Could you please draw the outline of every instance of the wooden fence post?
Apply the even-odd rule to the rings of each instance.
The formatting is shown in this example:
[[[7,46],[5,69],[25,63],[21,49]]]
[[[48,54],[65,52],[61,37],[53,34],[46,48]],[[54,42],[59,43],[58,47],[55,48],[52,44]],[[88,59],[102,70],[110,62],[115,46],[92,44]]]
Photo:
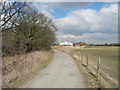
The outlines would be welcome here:
[[[88,55],[86,55],[86,66],[88,69]]]
[[[80,60],[80,54],[81,54],[79,50],[78,55],[78,60]]]
[[[81,56],[82,57],[80,52],[80,61],[82,60]]]
[[[97,64],[97,79],[99,77],[100,65],[101,57],[99,57]]]
[[[79,60],[79,50],[77,53],[78,57],[77,55],[78,58],[76,59]]]
[[[83,62],[83,54],[81,54],[81,65]]]

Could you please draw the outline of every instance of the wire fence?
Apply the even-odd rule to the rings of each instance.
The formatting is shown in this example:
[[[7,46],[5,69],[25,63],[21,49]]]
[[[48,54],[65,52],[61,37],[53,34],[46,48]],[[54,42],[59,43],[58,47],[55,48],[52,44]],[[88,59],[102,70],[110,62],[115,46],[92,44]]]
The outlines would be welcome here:
[[[87,67],[85,68],[89,69],[90,73],[92,73],[92,75],[94,75],[97,79],[101,81],[101,83],[105,84],[106,86],[110,87],[114,88],[112,87],[118,88],[118,73],[116,73],[117,69],[116,71],[114,70],[113,70],[107,66],[103,63],[104,59],[104,58],[97,56],[99,57],[95,56],[78,51],[74,50],[72,52],[72,56],[81,62],[82,66]]]

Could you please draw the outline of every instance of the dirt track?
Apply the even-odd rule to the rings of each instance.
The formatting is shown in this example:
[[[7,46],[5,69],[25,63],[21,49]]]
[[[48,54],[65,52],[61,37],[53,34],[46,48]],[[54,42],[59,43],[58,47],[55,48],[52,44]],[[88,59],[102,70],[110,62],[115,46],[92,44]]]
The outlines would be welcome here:
[[[85,88],[83,81],[83,78],[79,71],[77,66],[73,60],[73,58],[67,54],[60,51],[55,50],[55,58],[54,56],[53,60],[50,65],[39,73],[38,74],[35,78],[31,80],[21,87],[24,88]]]

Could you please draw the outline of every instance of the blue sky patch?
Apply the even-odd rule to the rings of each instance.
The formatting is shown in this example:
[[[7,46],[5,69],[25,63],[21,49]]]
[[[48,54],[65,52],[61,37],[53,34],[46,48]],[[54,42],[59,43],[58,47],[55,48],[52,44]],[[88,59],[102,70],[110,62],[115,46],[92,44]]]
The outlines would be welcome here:
[[[87,5],[85,8],[82,9],[90,9],[99,10],[104,7],[110,4],[111,3],[105,2],[92,2],[94,3],[90,3],[88,7]],[[67,10],[60,8],[56,8],[55,7],[54,12],[50,13],[56,18],[62,18],[66,16],[71,10]],[[80,10],[78,8],[74,10]]]
[[[54,9],[54,12],[51,14],[56,18],[60,18],[64,17],[68,14],[70,10],[66,10],[59,8]]]
[[[85,9],[90,9],[99,10],[104,7],[110,4],[111,3],[105,2],[94,2],[89,5],[91,6],[89,6]]]

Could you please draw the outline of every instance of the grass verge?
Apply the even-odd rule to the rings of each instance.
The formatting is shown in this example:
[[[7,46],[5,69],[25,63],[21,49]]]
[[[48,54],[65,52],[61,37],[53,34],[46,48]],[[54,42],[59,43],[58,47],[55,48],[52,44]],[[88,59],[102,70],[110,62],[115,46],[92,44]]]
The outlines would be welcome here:
[[[36,51],[23,55],[19,55],[8,57],[4,57],[2,63],[2,75],[3,73],[2,77],[3,81],[2,79],[2,88],[15,88],[19,86],[23,83],[24,83],[28,80],[35,76],[38,72],[47,66],[51,61],[53,57],[54,53],[53,51]]]
[[[101,83],[96,77],[93,73],[91,73],[90,69],[89,69],[80,63],[80,61],[75,58],[71,55],[74,59],[75,62],[79,68],[80,72],[82,72],[83,76],[85,80],[84,79],[85,83],[84,81],[86,87],[89,88],[105,88],[105,86],[101,84]]]
[[[69,47],[65,46],[56,46],[53,48],[55,48],[66,53],[70,55],[74,58],[74,60],[78,67],[84,78],[84,82],[86,87],[89,88],[105,88],[105,87],[101,82],[101,81],[97,79],[95,75],[92,73],[91,72],[88,68],[81,64],[82,63],[78,60],[78,56],[77,56],[72,53],[73,51],[74,50],[79,48],[70,47],[69,45]]]

